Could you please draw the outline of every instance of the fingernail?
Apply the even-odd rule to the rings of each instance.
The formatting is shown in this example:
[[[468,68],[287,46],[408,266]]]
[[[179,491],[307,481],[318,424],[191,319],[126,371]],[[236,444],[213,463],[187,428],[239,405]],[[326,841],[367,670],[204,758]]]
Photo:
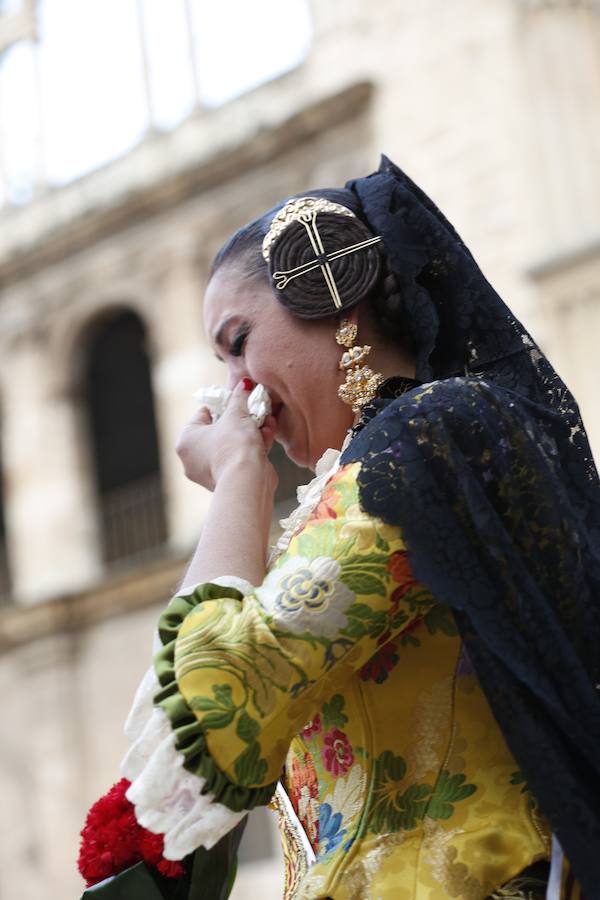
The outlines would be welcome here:
[[[242,380],[243,387],[245,391],[250,391],[253,389],[254,385],[253,381],[249,378],[245,377]]]

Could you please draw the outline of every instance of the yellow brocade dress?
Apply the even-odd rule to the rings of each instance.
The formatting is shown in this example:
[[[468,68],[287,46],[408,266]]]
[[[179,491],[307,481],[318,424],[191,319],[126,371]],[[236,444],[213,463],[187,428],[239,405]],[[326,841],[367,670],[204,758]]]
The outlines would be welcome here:
[[[483,900],[533,862],[550,857],[549,833],[480,688],[448,608],[438,602],[412,575],[400,529],[364,514],[359,505],[357,478],[360,462],[340,467],[327,483],[317,507],[293,537],[260,586],[244,597],[206,600],[186,616],[180,629],[174,657],[178,689],[202,726],[210,757],[230,782],[251,792],[282,777],[278,801],[286,862],[285,900],[328,898],[335,900]]]

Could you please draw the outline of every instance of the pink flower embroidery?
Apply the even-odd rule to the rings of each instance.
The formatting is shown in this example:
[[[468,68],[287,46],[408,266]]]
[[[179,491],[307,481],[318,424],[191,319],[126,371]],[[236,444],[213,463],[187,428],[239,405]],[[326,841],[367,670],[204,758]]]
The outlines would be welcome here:
[[[334,777],[345,774],[353,762],[353,754],[351,746],[345,733],[336,728],[332,728],[324,737],[324,746],[322,750],[323,761],[326,769],[333,774]]]
[[[317,713],[312,720],[308,722],[306,726],[302,729],[301,734],[304,739],[308,739],[314,735],[320,733],[322,729],[322,724],[320,714]]]

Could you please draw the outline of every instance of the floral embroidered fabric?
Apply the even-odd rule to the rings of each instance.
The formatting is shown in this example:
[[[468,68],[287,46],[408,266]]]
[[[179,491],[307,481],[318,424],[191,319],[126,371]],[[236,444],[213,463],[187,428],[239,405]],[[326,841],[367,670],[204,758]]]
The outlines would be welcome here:
[[[267,801],[285,764],[285,785],[316,858],[306,875],[298,880],[289,859],[287,897],[332,897],[337,900],[375,896],[388,900],[434,899],[458,885],[480,900],[529,863],[547,854],[546,833],[475,678],[447,606],[439,603],[413,575],[400,529],[364,513],[359,504],[359,463],[339,468],[329,480],[313,514],[299,528],[263,582],[244,598],[234,590],[205,585],[186,598],[175,598],[161,619],[160,632],[165,648],[155,664],[163,689],[154,702],[168,714],[186,769],[207,779],[207,788],[218,803],[239,811]]]

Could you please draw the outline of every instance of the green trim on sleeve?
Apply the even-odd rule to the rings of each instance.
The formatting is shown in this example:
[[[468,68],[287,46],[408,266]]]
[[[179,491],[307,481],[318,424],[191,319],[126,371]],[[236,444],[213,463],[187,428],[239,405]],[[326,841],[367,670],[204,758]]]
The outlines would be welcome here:
[[[183,622],[189,613],[202,602],[227,598],[242,600],[243,596],[238,589],[207,583],[198,586],[189,596],[175,596],[159,620],[158,630],[163,647],[155,657],[154,666],[161,689],[154,697],[154,705],[164,709],[176,737],[176,749],[183,754],[185,770],[206,780],[202,793],[211,793],[216,801],[237,812],[268,804],[275,791],[277,782],[254,788],[249,788],[234,784],[218,767],[210,755],[202,727],[198,720],[179,691],[176,679],[174,662],[176,641]]]

